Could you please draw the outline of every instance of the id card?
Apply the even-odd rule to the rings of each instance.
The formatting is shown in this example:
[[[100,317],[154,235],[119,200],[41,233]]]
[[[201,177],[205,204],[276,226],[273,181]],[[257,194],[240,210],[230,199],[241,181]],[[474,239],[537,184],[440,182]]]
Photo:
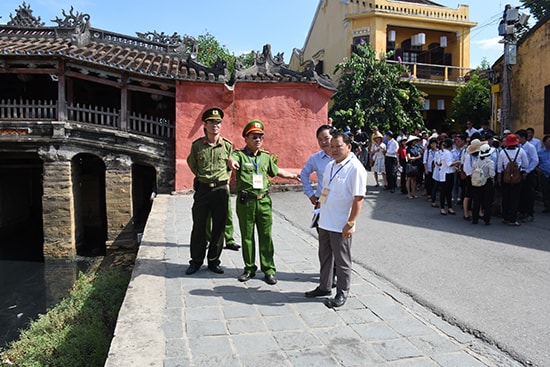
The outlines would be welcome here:
[[[258,174],[253,174],[253,188],[256,189],[264,189],[263,176],[264,175]]]
[[[329,193],[330,189],[328,187],[324,187],[322,191],[320,196],[319,200],[318,200],[320,204],[324,204],[325,203]]]

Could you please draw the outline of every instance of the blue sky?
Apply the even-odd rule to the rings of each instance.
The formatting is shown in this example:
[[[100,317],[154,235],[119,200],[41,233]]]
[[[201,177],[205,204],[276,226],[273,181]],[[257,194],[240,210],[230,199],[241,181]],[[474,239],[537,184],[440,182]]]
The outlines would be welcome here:
[[[25,0],[30,5],[34,16],[39,17],[48,25],[56,25],[50,21],[58,17],[63,18],[62,10],[68,12],[73,5],[75,12],[86,13],[91,16],[91,23],[93,27],[133,36],[137,32],[157,31],[171,35],[175,32],[182,35],[198,36],[207,32],[213,35],[219,42],[237,55],[252,51],[261,51],[264,44],[271,44],[272,54],[284,52],[285,63],[289,61],[292,50],[303,46],[319,0],[202,0],[198,1],[182,0],[166,0],[146,3],[126,0],[71,0]],[[498,41],[498,25],[505,5],[509,3],[515,6],[520,5],[519,1],[481,0],[434,0],[439,4],[457,9],[459,3],[470,6],[470,21],[479,23],[471,32],[471,67],[477,67],[485,57],[491,64],[502,55],[503,47]],[[22,4],[22,0],[1,0],[0,5],[0,23],[5,24],[10,20],[10,14],[15,15],[15,10]],[[530,24],[534,24],[534,19],[530,19]]]

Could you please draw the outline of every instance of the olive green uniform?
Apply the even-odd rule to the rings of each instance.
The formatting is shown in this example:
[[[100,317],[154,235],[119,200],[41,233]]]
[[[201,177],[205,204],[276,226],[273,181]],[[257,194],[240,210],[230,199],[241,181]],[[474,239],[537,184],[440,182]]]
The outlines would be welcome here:
[[[242,254],[245,267],[244,271],[254,275],[258,269],[255,263],[255,248],[254,229],[256,225],[258,231],[259,253],[261,270],[266,275],[273,275],[276,271],[274,261],[274,248],[272,238],[272,205],[271,198],[267,195],[268,189],[268,176],[272,177],[276,176],[279,170],[271,155],[265,151],[259,151],[256,156],[251,156],[246,148],[232,152],[232,158],[238,162],[240,167],[236,175],[236,189],[238,194],[236,208],[241,236]],[[253,185],[253,177],[256,174],[262,175],[263,187],[255,189]]]
[[[233,217],[232,213],[231,204],[231,197],[232,196],[228,195],[228,207],[227,218],[224,233],[224,238],[226,246],[228,245],[235,244],[234,233]],[[211,237],[211,217],[209,215],[208,222],[210,225],[207,225],[206,230],[207,241],[210,241]]]
[[[191,258],[190,263],[202,265],[206,254],[207,244],[206,234],[209,214],[212,218],[212,227],[211,238],[207,258],[209,265],[218,265],[223,245],[225,223],[227,218],[229,193],[228,184],[230,172],[227,166],[227,161],[232,151],[233,144],[229,141],[220,137],[216,144],[210,145],[206,137],[202,137],[192,143],[191,151],[187,159],[188,164],[191,170],[195,175],[195,187],[194,201],[192,209],[193,223],[190,246]]]

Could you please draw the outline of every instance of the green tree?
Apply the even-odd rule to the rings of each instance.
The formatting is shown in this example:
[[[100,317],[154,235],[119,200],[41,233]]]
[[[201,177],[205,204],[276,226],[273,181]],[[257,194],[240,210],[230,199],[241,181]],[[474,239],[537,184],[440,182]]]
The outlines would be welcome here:
[[[538,20],[540,20],[550,12],[550,0],[520,0],[524,7],[528,9],[531,14]]]
[[[335,67],[335,74],[341,73],[338,90],[333,97],[333,104],[328,115],[333,119],[334,125],[339,128],[346,126],[354,128],[377,126],[381,132],[387,129],[397,130],[402,129],[411,130],[415,127],[424,125],[420,110],[423,105],[423,98],[415,86],[409,81],[402,77],[409,73],[401,63],[386,63],[387,55],[381,55],[380,61],[376,59],[376,54],[368,44],[358,45],[356,52],[352,53],[351,57]]]
[[[221,45],[215,38],[213,35],[207,32],[207,33],[198,36],[196,40],[198,46],[197,61],[205,66],[210,67],[214,65],[219,60],[225,61],[230,74],[232,74],[235,68],[235,63],[238,62],[245,68],[252,66],[254,63],[254,53],[252,52],[238,56],[230,52],[225,45]]]
[[[451,114],[454,120],[462,126],[465,122],[469,120],[478,125],[483,121],[489,121],[491,114],[491,83],[489,79],[481,77],[481,74],[489,68],[488,62],[483,60],[482,65],[472,72],[471,77],[464,86],[457,88],[457,95],[453,100]]]

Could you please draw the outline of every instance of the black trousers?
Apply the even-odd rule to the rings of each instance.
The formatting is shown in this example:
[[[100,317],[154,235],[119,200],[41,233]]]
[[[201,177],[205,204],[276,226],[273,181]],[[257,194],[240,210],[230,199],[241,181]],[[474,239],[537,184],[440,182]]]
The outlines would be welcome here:
[[[518,211],[524,215],[533,216],[534,214],[535,188],[537,184],[537,174],[533,169],[521,183],[521,189],[519,206]]]
[[[509,184],[503,182],[501,185],[501,204],[502,216],[504,221],[513,222],[517,221],[517,212],[519,204],[521,189],[521,184]]]
[[[445,176],[445,181],[439,183],[440,187],[440,208],[445,210],[445,203],[447,203],[447,206],[450,210],[452,207],[452,192],[454,184],[454,173],[447,173]]]
[[[490,222],[492,211],[494,191],[494,187],[493,180],[489,178],[484,186],[480,187],[472,187],[472,219],[473,223],[477,223],[479,219],[479,215],[480,209],[484,209],[483,210],[484,215],[482,219],[487,223]]]
[[[397,158],[393,157],[389,157],[385,156],[385,162],[386,176],[388,184],[388,188],[394,190],[397,186]]]
[[[192,209],[193,226],[191,234],[190,250],[191,258],[191,263],[202,265],[208,248],[207,260],[209,265],[218,265],[223,245],[225,224],[227,219],[228,209],[228,197],[229,193],[226,185],[214,188],[202,187],[198,187],[194,195],[194,201]],[[207,239],[207,227],[210,223],[209,218],[210,213],[212,220],[212,227],[210,245],[208,246]]]

